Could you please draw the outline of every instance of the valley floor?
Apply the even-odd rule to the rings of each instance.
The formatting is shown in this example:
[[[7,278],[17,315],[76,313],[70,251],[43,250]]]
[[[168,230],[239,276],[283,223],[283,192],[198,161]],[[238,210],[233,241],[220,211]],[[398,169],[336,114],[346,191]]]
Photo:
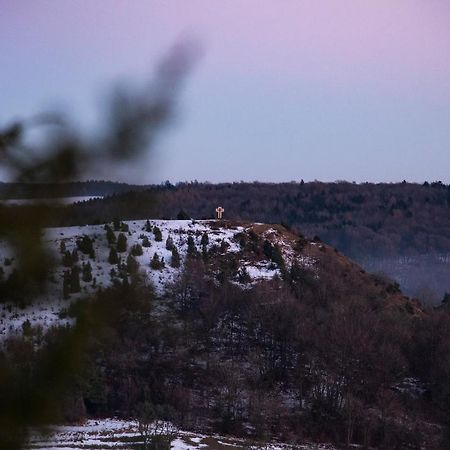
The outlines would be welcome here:
[[[139,448],[140,437],[137,422],[115,419],[100,419],[98,420],[88,420],[84,425],[68,426],[55,426],[48,435],[37,433],[33,434],[28,445],[28,449],[39,450],[46,450],[50,449],[59,450],[72,450],[91,449],[104,450],[114,448],[126,449]],[[212,450],[243,450],[247,449],[252,450],[264,449],[269,450],[286,450],[290,449],[313,450],[335,450],[331,444],[308,444],[292,446],[287,444],[273,443],[253,442],[240,439],[215,435],[211,436],[190,432],[178,431],[171,445],[171,450],[193,450],[197,449]]]

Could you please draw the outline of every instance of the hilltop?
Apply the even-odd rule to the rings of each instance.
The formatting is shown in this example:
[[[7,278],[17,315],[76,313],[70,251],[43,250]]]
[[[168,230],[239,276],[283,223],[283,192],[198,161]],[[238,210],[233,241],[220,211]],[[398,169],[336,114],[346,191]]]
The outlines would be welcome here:
[[[341,254],[322,242],[312,241],[279,225],[252,224],[243,222],[204,220],[139,220],[135,221],[120,221],[114,229],[114,224],[51,228],[44,230],[43,241],[50,251],[53,263],[48,291],[30,306],[26,306],[27,298],[16,300],[17,306],[3,305],[3,316],[0,320],[0,334],[7,335],[14,331],[21,333],[24,321],[47,328],[54,324],[67,322],[59,317],[69,302],[113,285],[138,272],[145,281],[150,283],[158,296],[164,297],[179,280],[190,254],[203,262],[206,276],[219,282],[226,280],[245,290],[262,282],[289,280],[295,284],[301,279],[310,279],[311,283],[324,284],[336,283],[349,294],[364,292],[381,307],[418,307],[401,295],[397,286],[368,274]],[[13,254],[2,246],[4,288],[3,293],[8,296],[8,281],[15,268]],[[79,292],[64,292],[64,281],[73,267],[79,267]],[[126,247],[117,253],[118,261],[110,262],[110,247],[117,248],[117,239],[120,234],[126,237]],[[91,254],[83,251],[83,241],[86,237],[92,246]],[[83,266],[90,265],[90,274],[83,280]],[[137,264],[130,274],[128,254]],[[179,256],[179,264],[173,264],[173,247]],[[113,236],[113,243],[108,242],[108,227]],[[156,254],[158,263],[151,264]],[[193,246],[189,249],[189,236]],[[71,258],[76,253],[76,261]]]

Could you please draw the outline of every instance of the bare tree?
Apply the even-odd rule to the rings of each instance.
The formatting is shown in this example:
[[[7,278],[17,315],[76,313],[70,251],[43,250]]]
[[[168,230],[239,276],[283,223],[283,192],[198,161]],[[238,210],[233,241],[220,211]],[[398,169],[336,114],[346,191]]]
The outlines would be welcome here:
[[[165,413],[160,408],[147,401],[139,405],[137,415],[138,429],[145,450],[170,450],[172,441],[174,440],[178,431],[176,427],[169,421],[164,419]]]

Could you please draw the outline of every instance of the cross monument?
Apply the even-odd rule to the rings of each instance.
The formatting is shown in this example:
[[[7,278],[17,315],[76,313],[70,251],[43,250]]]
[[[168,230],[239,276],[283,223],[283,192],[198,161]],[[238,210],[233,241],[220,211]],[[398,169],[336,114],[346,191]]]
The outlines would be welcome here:
[[[221,219],[223,218],[223,214],[225,210],[224,209],[224,208],[220,206],[218,207],[217,207],[215,211],[216,211],[216,218],[220,220]]]

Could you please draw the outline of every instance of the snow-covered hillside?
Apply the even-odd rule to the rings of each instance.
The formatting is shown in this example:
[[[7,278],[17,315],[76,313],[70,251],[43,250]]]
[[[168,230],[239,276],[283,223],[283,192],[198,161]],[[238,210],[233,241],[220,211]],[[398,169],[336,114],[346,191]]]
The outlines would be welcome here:
[[[250,258],[242,252],[242,237],[257,228],[261,238],[277,244],[287,265],[291,265],[294,261],[299,265],[314,270],[315,259],[308,256],[301,256],[293,250],[292,243],[288,241],[274,228],[260,224],[239,225],[209,220],[202,221],[182,220],[151,220],[149,228],[146,220],[122,222],[127,230],[122,232],[127,238],[127,251],[118,254],[124,264],[131,249],[136,243],[142,246],[142,255],[134,257],[139,263],[139,271],[147,282],[153,285],[157,294],[163,296],[167,286],[174,282],[182,271],[188,250],[188,239],[190,235],[199,254],[213,251],[218,258],[228,254],[235,254],[240,274],[245,273],[245,287],[263,280],[269,280],[281,275],[279,267],[264,256]],[[32,326],[40,325],[45,329],[57,323],[61,324],[70,323],[70,319],[61,319],[59,314],[72,301],[101,287],[111,286],[113,276],[110,271],[117,266],[108,262],[110,250],[104,225],[91,225],[79,227],[51,228],[44,231],[43,240],[50,250],[55,263],[55,269],[50,279],[48,292],[31,305],[24,308],[8,304],[0,305],[0,337],[22,332],[23,323],[28,320]],[[95,254],[94,258],[79,251],[77,264],[81,267],[89,262],[92,268],[92,281],[86,282],[80,280],[81,292],[71,295],[69,300],[63,298],[63,286],[64,272],[68,270],[62,263],[61,243],[67,252],[77,249],[77,242],[87,235],[92,241]],[[4,243],[0,243],[0,252],[3,261],[8,263],[2,266],[5,279],[9,276],[15,264],[11,249]],[[166,248],[166,241],[170,237],[180,256],[180,267],[171,267],[172,251]],[[150,261],[156,253],[164,265],[157,270],[150,268]],[[158,241],[153,231],[155,226],[161,230],[161,237]],[[149,246],[142,245],[146,237]],[[232,282],[239,284],[239,277]],[[120,232],[114,231],[116,239]],[[208,237],[206,245],[204,234]]]

